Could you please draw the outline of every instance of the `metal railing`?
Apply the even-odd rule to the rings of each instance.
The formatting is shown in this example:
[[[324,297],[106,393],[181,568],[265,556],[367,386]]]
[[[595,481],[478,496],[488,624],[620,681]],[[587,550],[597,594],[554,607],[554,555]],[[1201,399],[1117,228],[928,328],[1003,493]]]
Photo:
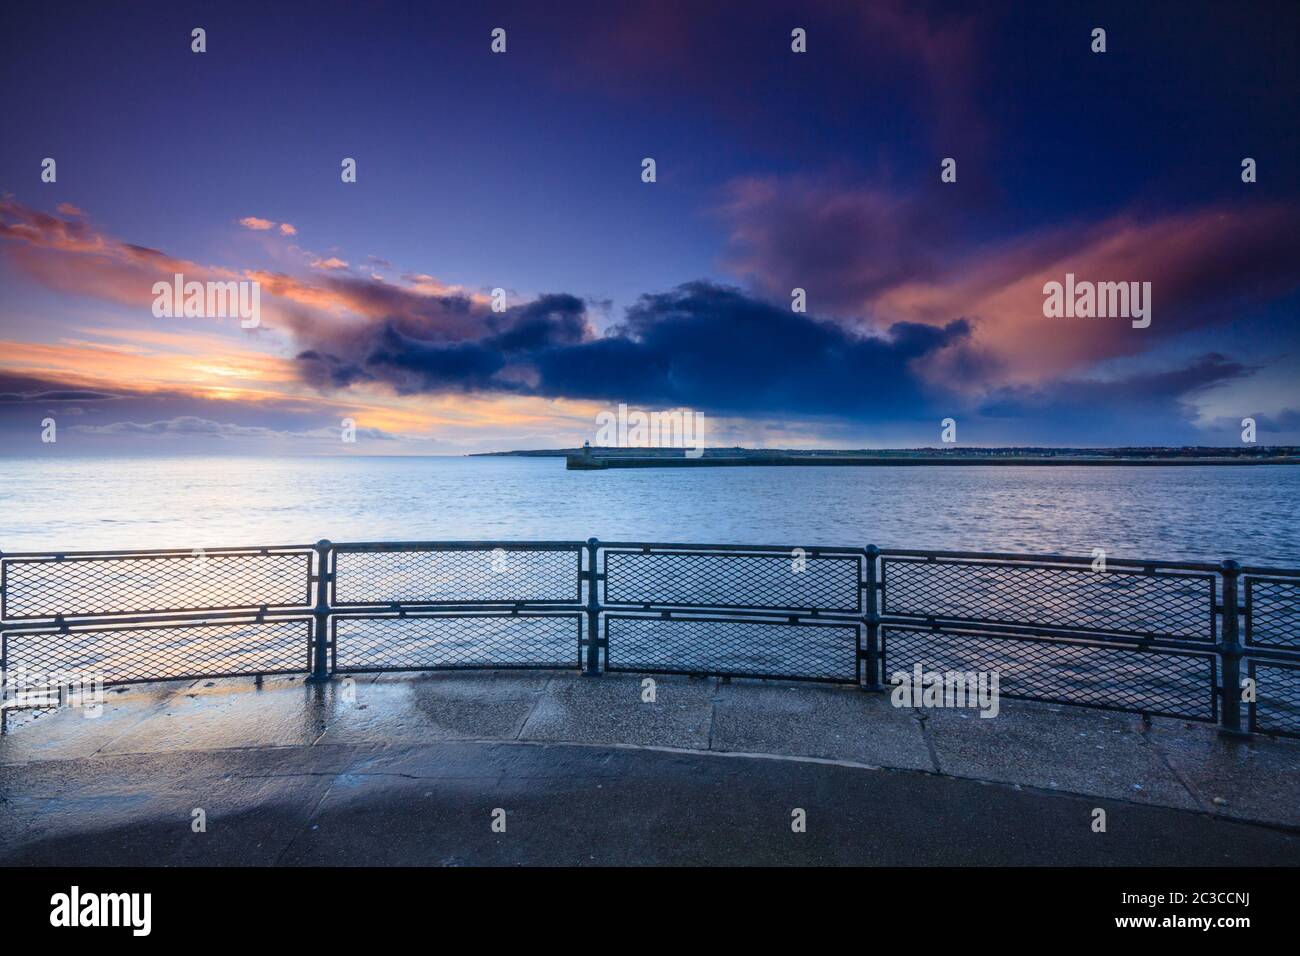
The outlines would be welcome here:
[[[0,555],[0,670],[93,673],[106,684],[297,673],[319,682],[344,673],[459,668],[578,668],[588,675],[619,671],[849,683],[883,691],[900,671],[998,672],[1002,696],[1220,723],[1227,733],[1256,732],[1300,736],[1300,571],[1208,564],[1033,555],[812,546],[799,547],[589,541],[356,543],[185,551],[115,551]]]

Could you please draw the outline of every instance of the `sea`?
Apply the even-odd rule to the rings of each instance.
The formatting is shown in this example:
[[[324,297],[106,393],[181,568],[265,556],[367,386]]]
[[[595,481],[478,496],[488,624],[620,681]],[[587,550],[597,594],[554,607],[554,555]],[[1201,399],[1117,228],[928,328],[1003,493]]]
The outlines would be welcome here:
[[[1228,557],[1253,565],[1300,568],[1300,466],[1054,467],[768,467],[567,471],[561,458],[497,457],[163,457],[61,458],[0,457],[0,552],[294,545],[318,541],[603,540],[795,546],[842,546],[1090,555],[1099,547],[1115,558],[1217,562]]]

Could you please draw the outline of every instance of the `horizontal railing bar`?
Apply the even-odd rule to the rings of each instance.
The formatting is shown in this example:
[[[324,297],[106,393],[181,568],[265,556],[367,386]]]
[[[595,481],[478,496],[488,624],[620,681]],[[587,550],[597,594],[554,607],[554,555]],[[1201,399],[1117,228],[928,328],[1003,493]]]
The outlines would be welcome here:
[[[586,542],[564,541],[449,541],[362,542],[333,543],[332,547],[337,551],[346,551],[350,553],[372,553],[414,550],[492,550],[496,548],[523,550],[545,550],[568,551],[586,547]]]
[[[425,606],[414,614],[408,614],[399,609],[375,609],[365,610],[352,607],[345,613],[332,615],[336,618],[348,618],[358,620],[418,620],[422,618],[561,618],[577,618],[586,607],[545,607],[534,605],[520,608],[517,614],[502,613],[511,610],[504,606],[494,610],[489,607],[439,607],[435,610]]]
[[[1091,565],[1096,559],[1092,557],[1051,554],[1026,554],[995,552],[933,551],[910,549],[882,549],[878,552],[884,558],[965,559],[979,561],[995,560],[1022,563],[1045,563],[1079,565]],[[1105,559],[1107,569],[1113,566],[1183,570],[1205,572],[1219,572],[1221,565],[1205,563],[1135,559],[1114,557],[1108,554]]]
[[[1242,647],[1242,658],[1264,661],[1271,663],[1285,664],[1300,667],[1300,648],[1286,648],[1275,646],[1246,644]]]
[[[112,679],[102,681],[102,687],[115,687],[140,684],[171,682],[184,682],[245,677],[280,677],[295,676],[309,673],[308,666],[290,669],[277,669],[247,670],[212,672],[155,677]],[[30,707],[22,709],[41,709],[38,707]]]
[[[879,618],[881,624],[901,624],[941,628],[945,626],[1004,629],[1013,628],[1022,633],[1032,634],[1040,632],[1051,635],[1059,633],[1068,635],[1075,634],[1082,636],[1145,641],[1160,640],[1186,643],[1189,647],[1212,648],[1216,646],[1216,641],[1208,636],[1204,639],[1183,637],[1167,632],[1148,632],[1069,625],[1038,624],[996,619],[885,612]]]
[[[857,625],[863,623],[863,615],[844,612],[812,614],[783,609],[737,608],[672,605],[631,606],[601,605],[603,617],[612,618],[659,619],[665,614],[672,614],[671,620],[697,619],[719,621],[754,621],[762,623],[772,622],[776,623]]]
[[[60,621],[68,628],[101,629],[123,625],[166,625],[213,622],[228,623],[253,623],[277,621],[310,620],[310,607],[269,609],[263,613],[256,610],[178,611],[165,614],[137,614],[129,616],[98,615],[94,616],[55,616],[39,619],[7,619],[0,622],[0,632],[7,633],[57,632],[61,630]]]
[[[881,629],[903,630],[919,633],[963,633],[1006,638],[1010,640],[1021,638],[1027,641],[1051,641],[1068,644],[1168,652],[1184,652],[1197,656],[1213,656],[1218,653],[1218,644],[1211,641],[1195,641],[1158,637],[1149,638],[1131,634],[1107,633],[1011,624],[1000,624],[949,619],[930,622],[882,616],[879,621]]]
[[[164,557],[191,556],[197,551],[207,555],[220,555],[311,552],[315,546],[310,544],[236,547],[208,547],[184,549],[150,549],[8,552],[0,553],[3,559],[69,559],[131,557]],[[408,549],[447,549],[490,550],[497,547],[539,550],[549,549],[564,550],[584,548],[586,541],[558,541],[495,540],[491,541],[430,540],[387,542],[333,542],[335,550],[358,551],[398,551]],[[865,548],[858,546],[730,544],[707,543],[598,541],[601,549],[703,550],[726,552],[765,552],[787,554],[797,548],[824,554],[861,555]],[[1055,554],[962,551],[880,548],[881,557],[958,558],[1092,565],[1093,557]],[[1106,566],[1148,567],[1217,572],[1221,565],[1211,563],[1125,558],[1107,555]],[[1242,566],[1241,574],[1300,577],[1300,570],[1250,566]]]
[[[680,543],[667,543],[599,541],[598,545],[601,550],[645,550],[675,552],[689,551],[732,552],[752,552],[788,555],[795,549],[827,555],[861,557],[865,552],[864,547],[809,545],[754,545],[732,544]]]
[[[835,677],[795,675],[776,672],[756,672],[719,669],[707,669],[669,668],[657,666],[645,666],[627,667],[615,664],[605,666],[607,671],[613,673],[633,673],[644,674],[648,673],[673,676],[735,678],[750,680],[766,680],[805,683],[833,684],[842,685],[852,682],[845,678]]]
[[[812,613],[801,609],[658,604],[647,606],[639,604],[601,604],[601,611],[611,616],[662,616],[670,613],[674,619],[681,619],[688,615],[698,615],[720,620],[740,619],[744,620],[777,618],[798,623],[830,622],[844,624],[859,624],[864,622],[864,615],[860,612],[824,612]]]
[[[66,621],[99,620],[110,622],[129,620],[136,616],[154,620],[160,615],[185,614],[223,614],[250,615],[275,613],[297,615],[311,610],[310,600],[291,604],[261,605],[228,605],[193,608],[136,609],[122,612],[68,613],[33,615],[15,615],[2,619],[0,625],[8,629],[8,623],[53,622],[61,619]]]
[[[62,559],[115,558],[157,558],[193,557],[197,552],[203,556],[226,555],[292,554],[312,552],[315,545],[276,545],[272,546],[227,547],[199,547],[183,549],[148,549],[106,550],[7,552],[0,553],[0,559],[30,561],[41,560],[58,561]]]
[[[413,673],[446,671],[475,670],[481,671],[536,670],[572,671],[577,662],[506,663],[445,663],[420,666],[337,666],[333,671],[338,674],[369,673]]]
[[[1289,579],[1294,578],[1300,578],[1300,569],[1284,569],[1249,566],[1242,566],[1239,570],[1240,575],[1258,579],[1279,578]]]
[[[330,613],[339,615],[373,613],[391,610],[413,609],[436,610],[486,610],[505,611],[532,608],[551,610],[579,609],[586,610],[586,605],[576,599],[551,601],[539,600],[495,600],[473,601],[402,601],[336,602],[330,605]]]

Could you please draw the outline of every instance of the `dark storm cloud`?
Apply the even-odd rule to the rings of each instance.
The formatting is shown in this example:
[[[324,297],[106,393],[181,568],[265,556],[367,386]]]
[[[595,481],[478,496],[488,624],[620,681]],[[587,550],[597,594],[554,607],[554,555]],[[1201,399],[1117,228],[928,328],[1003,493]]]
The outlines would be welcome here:
[[[384,381],[401,394],[436,392],[527,392],[529,386],[505,373],[508,366],[526,363],[549,351],[581,344],[590,334],[582,300],[568,294],[550,294],[498,314],[466,301],[485,334],[473,341],[448,341],[439,328],[412,321],[409,315],[384,319],[342,334],[328,332],[318,337],[315,326],[299,325],[299,335],[313,346],[296,355],[303,379],[320,388],[340,388],[362,381]]]
[[[1161,422],[1171,427],[1188,419],[1187,400],[1212,388],[1247,377],[1257,370],[1218,353],[1207,353],[1180,367],[1110,379],[1062,379],[1041,386],[998,389],[977,407],[980,416],[1025,420],[1037,418],[1055,422],[1062,430],[1097,425],[1104,419],[1113,416],[1129,425],[1133,422]]]
[[[320,387],[341,387],[360,381],[384,381],[400,393],[475,391],[688,406],[719,412],[861,416],[874,411],[922,408],[926,398],[910,367],[911,361],[968,336],[970,327],[961,319],[940,327],[908,323],[895,323],[884,337],[872,337],[752,297],[735,289],[697,281],[665,293],[644,296],[606,336],[592,336],[582,300],[570,295],[547,295],[501,314],[487,313],[484,324],[487,334],[475,341],[444,342],[418,337],[392,319],[370,325],[349,359],[313,342],[297,356],[304,379]]]

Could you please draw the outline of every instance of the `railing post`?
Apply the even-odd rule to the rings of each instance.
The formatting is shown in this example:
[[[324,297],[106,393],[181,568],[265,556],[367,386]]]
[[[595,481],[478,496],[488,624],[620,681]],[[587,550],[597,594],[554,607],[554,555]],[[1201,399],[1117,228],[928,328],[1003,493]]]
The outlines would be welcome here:
[[[330,565],[330,555],[333,543],[323,538],[315,545],[317,572],[315,577],[316,591],[316,600],[313,612],[313,632],[312,671],[306,682],[313,683],[329,682],[330,678],[329,652],[330,592],[333,575]]]
[[[1222,707],[1220,733],[1231,736],[1249,736],[1241,727],[1241,704],[1242,700],[1240,670],[1242,651],[1239,632],[1238,609],[1238,580],[1241,566],[1233,560],[1224,560],[1221,565],[1222,597],[1222,635],[1219,647],[1221,662],[1220,702]]]
[[[867,640],[866,655],[867,677],[864,689],[872,691],[879,691],[883,689],[881,681],[880,642],[880,623],[877,576],[877,560],[880,552],[876,545],[868,545],[865,550],[866,569],[866,612],[864,616]]]
[[[587,540],[587,600],[586,604],[587,624],[587,634],[585,667],[583,672],[584,676],[600,676],[599,645],[599,619],[600,605],[598,591],[598,583],[600,576],[597,569],[598,540],[594,537]]]

